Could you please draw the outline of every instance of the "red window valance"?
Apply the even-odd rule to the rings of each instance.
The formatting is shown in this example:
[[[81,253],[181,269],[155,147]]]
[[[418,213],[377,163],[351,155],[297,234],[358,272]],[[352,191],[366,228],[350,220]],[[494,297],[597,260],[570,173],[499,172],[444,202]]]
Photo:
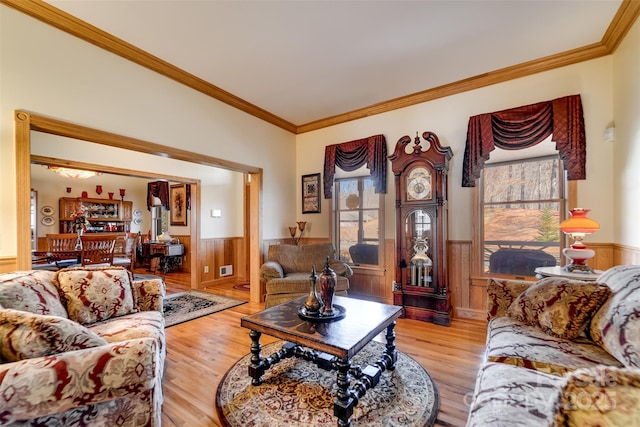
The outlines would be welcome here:
[[[160,199],[162,205],[166,210],[170,210],[169,197],[169,185],[167,181],[157,181],[148,183],[147,198],[147,207],[149,211],[153,205],[153,198],[156,197]]]
[[[386,184],[387,152],[385,136],[380,134],[361,139],[338,144],[330,145],[325,148],[324,176],[323,178],[325,199],[332,199],[333,182],[335,173],[335,167],[337,166],[346,171],[353,171],[364,165],[369,169],[374,185],[374,191],[377,193],[386,193]]]
[[[490,158],[490,153],[496,147],[508,150],[518,150],[536,145],[551,135],[568,175],[569,180],[586,179],[586,143],[583,112],[580,95],[574,95],[506,110],[474,116],[469,119],[466,145],[463,164],[462,187],[474,187],[486,160]]]

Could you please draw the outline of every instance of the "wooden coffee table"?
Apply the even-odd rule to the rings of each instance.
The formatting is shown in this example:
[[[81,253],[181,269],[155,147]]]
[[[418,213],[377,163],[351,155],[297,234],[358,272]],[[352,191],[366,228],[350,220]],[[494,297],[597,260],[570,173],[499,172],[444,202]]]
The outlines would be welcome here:
[[[299,314],[299,309],[304,303],[306,297],[302,297],[245,317],[241,319],[241,326],[250,329],[251,345],[251,362],[249,370],[253,386],[262,384],[262,376],[269,368],[283,359],[295,356],[313,362],[320,368],[330,371],[337,370],[337,394],[334,401],[334,414],[338,419],[338,426],[349,426],[353,410],[361,397],[378,383],[382,372],[394,369],[397,358],[397,351],[394,344],[395,336],[394,327],[397,319],[401,314],[402,307],[355,299],[335,296],[333,304],[345,309],[344,317],[338,320],[326,321],[304,320]],[[351,366],[350,360],[375,337],[386,329],[386,348],[380,358],[364,368]],[[262,333],[287,341],[280,350],[267,357],[262,357],[260,339]],[[351,376],[358,380],[351,387]]]

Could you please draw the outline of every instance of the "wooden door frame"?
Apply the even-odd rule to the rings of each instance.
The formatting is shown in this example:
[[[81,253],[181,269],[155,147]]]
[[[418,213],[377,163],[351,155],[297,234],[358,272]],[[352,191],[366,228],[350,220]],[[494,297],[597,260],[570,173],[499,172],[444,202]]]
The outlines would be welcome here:
[[[251,175],[249,182],[249,202],[247,218],[249,220],[248,229],[252,231],[248,238],[250,258],[250,282],[256,286],[251,286],[250,297],[251,302],[261,302],[261,288],[259,280],[261,227],[261,219],[262,169],[167,146],[121,135],[86,127],[17,109],[14,113],[15,131],[16,183],[17,269],[31,269],[30,195],[31,187],[31,132],[35,131],[92,142],[112,147],[118,148],[235,171]],[[192,223],[197,225],[191,228],[191,285],[197,284],[201,263],[199,255],[200,243],[200,216],[192,209],[191,216]],[[195,186],[196,206],[200,207],[200,194],[199,185]],[[117,168],[102,168],[108,172]],[[185,178],[175,178],[184,182]]]

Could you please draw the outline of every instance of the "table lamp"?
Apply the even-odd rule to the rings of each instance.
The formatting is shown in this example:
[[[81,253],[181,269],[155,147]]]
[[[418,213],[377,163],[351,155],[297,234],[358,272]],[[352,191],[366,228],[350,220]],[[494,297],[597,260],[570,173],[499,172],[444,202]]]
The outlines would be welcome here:
[[[570,217],[560,223],[560,230],[567,235],[574,239],[574,243],[569,247],[562,250],[566,258],[572,261],[563,268],[568,272],[583,272],[592,273],[593,269],[585,263],[587,260],[595,256],[595,251],[587,248],[583,241],[584,237],[597,231],[600,227],[597,222],[587,217],[587,213],[591,210],[580,208],[570,209]]]

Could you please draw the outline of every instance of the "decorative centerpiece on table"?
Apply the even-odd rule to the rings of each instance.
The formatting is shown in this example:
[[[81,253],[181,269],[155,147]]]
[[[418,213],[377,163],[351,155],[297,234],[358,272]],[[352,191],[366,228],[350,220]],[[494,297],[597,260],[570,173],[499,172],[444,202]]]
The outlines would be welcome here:
[[[72,220],[71,225],[72,230],[77,233],[77,241],[74,250],[82,250],[82,244],[81,237],[86,230],[90,223],[86,212],[82,207],[71,215]]]
[[[337,281],[337,275],[330,266],[329,256],[327,257],[324,269],[319,278],[316,272],[315,264],[313,265],[310,277],[310,292],[303,305],[298,310],[300,317],[306,320],[317,321],[330,321],[342,319],[346,314],[345,308],[339,305],[333,304],[333,299]],[[320,294],[318,294],[317,284],[318,280],[320,283]]]

